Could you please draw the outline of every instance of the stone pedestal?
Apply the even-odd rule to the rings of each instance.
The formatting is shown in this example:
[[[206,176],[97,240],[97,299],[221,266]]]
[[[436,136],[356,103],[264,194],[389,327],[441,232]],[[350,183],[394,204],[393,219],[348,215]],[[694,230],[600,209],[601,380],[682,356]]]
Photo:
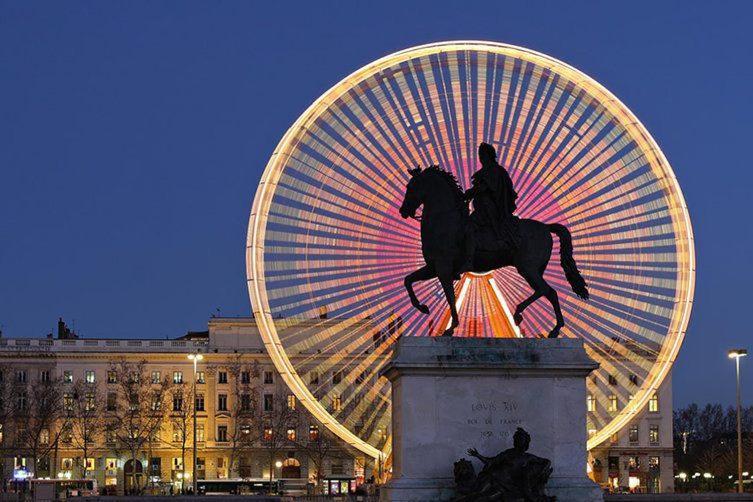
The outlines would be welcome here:
[[[403,336],[397,343],[393,358],[382,372],[392,383],[393,479],[382,490],[382,501],[429,501],[451,499],[454,493],[453,463],[463,457],[471,459],[465,451],[474,446],[483,456],[493,456],[512,446],[512,436],[518,426],[524,428],[532,437],[529,452],[552,460],[553,473],[547,486],[549,495],[556,495],[558,502],[589,502],[603,499],[600,488],[586,477],[586,398],[585,377],[598,366],[586,353],[579,339],[516,339],[412,337]],[[477,474],[482,466],[473,458]]]

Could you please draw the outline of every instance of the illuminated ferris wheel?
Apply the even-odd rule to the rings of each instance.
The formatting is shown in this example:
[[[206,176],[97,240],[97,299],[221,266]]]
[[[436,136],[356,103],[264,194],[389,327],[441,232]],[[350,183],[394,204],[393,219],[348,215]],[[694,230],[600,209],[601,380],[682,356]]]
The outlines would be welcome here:
[[[476,149],[481,141],[494,145],[518,192],[518,216],[567,225],[574,237],[576,261],[589,284],[591,299],[584,303],[573,295],[559,266],[551,265],[544,277],[558,292],[567,323],[560,336],[581,338],[600,367],[589,381],[589,450],[612,436],[646,405],[670,369],[683,340],[692,304],[695,268],[692,229],[684,199],[668,161],[643,125],[616,97],[587,75],[551,57],[515,46],[473,41],[429,44],[389,55],[354,72],[318,98],[287,131],[267,164],[254,201],[247,237],[247,276],[253,310],[265,344],[279,372],[304,406],[336,435],[375,459],[390,452],[390,383],[377,375],[398,336],[435,336],[443,331],[450,319],[438,281],[422,282],[415,291],[432,312],[427,317],[412,308],[403,286],[403,277],[423,264],[418,222],[401,219],[398,210],[409,175],[406,168],[436,164],[454,173],[465,189],[479,166]],[[530,306],[520,328],[512,324],[510,310],[532,292],[512,268],[485,274],[466,274],[455,284],[461,323],[455,336],[500,337],[536,337],[545,334],[553,323],[550,306],[542,300]],[[559,256],[556,243],[551,260]]]

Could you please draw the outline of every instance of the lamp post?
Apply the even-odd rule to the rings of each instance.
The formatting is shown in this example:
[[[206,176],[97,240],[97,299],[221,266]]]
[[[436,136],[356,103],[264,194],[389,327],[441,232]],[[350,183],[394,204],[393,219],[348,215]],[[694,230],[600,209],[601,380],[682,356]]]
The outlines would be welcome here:
[[[193,401],[193,443],[192,482],[192,487],[193,495],[197,496],[197,429],[196,425],[197,421],[196,398],[197,370],[197,365],[199,361],[203,360],[203,355],[199,353],[188,354],[188,359],[193,362],[193,389],[192,393]]]
[[[743,494],[744,490],[743,483],[742,460],[742,452],[741,415],[740,379],[740,358],[748,355],[746,349],[733,349],[728,352],[728,358],[734,358],[736,362],[736,380],[737,420],[737,440],[738,474],[738,492]]]

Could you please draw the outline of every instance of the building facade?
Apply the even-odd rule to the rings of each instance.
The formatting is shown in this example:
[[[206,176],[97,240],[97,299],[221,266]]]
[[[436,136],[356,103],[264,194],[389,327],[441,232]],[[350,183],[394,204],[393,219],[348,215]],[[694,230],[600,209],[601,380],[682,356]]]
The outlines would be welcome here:
[[[590,451],[588,470],[593,479],[608,491],[615,492],[656,493],[674,492],[673,425],[672,378],[670,374],[652,394],[646,407],[638,411],[629,423],[605,442]],[[620,385],[611,375],[605,382],[589,381],[587,403],[589,434],[593,433],[595,424],[603,424],[617,412],[620,406],[629,402],[632,396],[622,396],[621,393],[638,387],[637,376],[628,372],[629,381]],[[630,362],[622,361],[629,368]]]
[[[238,478],[273,479],[300,479],[303,486],[317,481],[331,491],[339,491],[371,475],[370,462],[335,439],[298,404],[272,366],[252,319],[212,318],[206,332],[190,333],[178,339],[80,339],[60,325],[58,338],[0,339],[0,369],[2,376],[4,403],[9,403],[9,412],[0,414],[2,463],[0,473],[5,481],[14,477],[93,478],[110,493],[124,493],[134,481],[166,494],[190,487],[193,470],[193,399],[196,403],[197,480]],[[130,393],[148,392],[133,398],[142,401],[164,389],[160,404],[152,404],[145,416],[137,416],[123,400],[124,380],[138,369],[142,383],[131,385]],[[62,410],[48,410],[49,424],[40,417],[46,410],[33,400],[43,400],[39,388],[59,388]],[[88,409],[101,411],[110,423],[90,417],[92,432],[84,433]],[[196,362],[196,391],[194,397],[194,361],[187,356],[201,353],[202,359]],[[132,435],[149,434],[132,449]],[[159,415],[159,426],[150,425],[153,415]],[[130,429],[118,422],[137,421]],[[25,413],[36,418],[25,421]]]
[[[0,476],[7,481],[20,473],[37,477],[95,478],[108,492],[124,493],[137,477],[140,486],[148,485],[163,492],[181,490],[191,485],[193,473],[193,401],[196,405],[197,480],[248,479],[298,479],[303,485],[316,482],[330,491],[341,491],[370,477],[380,469],[370,460],[327,433],[298,403],[276,371],[265,350],[253,318],[211,318],[207,331],[190,333],[178,339],[80,339],[60,323],[57,338],[0,339]],[[669,376],[633,420],[612,438],[589,452],[588,471],[594,480],[610,491],[673,492],[672,389]],[[135,418],[119,410],[130,405],[123,401],[123,382],[138,364],[145,384],[140,386],[152,393],[165,384],[157,427],[131,452],[126,444],[133,429],[147,429],[148,419],[127,430],[99,423],[88,437],[82,437],[82,423],[70,416],[86,415],[89,403],[106,417],[124,422]],[[586,404],[589,434],[607,422],[630,398],[626,393],[639,382],[625,382],[589,378]],[[25,418],[41,414],[37,401],[47,399],[39,390],[46,386],[59,389],[64,409],[48,425]],[[201,353],[202,361],[196,361],[196,391],[193,395],[194,361],[187,356]],[[316,376],[324,382],[337,382],[336,374]],[[388,438],[389,430],[378,430],[379,437]]]

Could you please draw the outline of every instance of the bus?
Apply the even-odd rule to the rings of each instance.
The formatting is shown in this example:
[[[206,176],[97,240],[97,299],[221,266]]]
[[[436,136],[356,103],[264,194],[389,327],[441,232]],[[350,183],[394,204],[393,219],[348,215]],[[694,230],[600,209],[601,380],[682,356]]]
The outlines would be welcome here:
[[[270,483],[269,479],[255,478],[248,478],[244,479],[228,479],[206,480],[197,480],[197,494],[202,495],[253,495],[273,493],[278,493],[278,481],[274,480]]]

